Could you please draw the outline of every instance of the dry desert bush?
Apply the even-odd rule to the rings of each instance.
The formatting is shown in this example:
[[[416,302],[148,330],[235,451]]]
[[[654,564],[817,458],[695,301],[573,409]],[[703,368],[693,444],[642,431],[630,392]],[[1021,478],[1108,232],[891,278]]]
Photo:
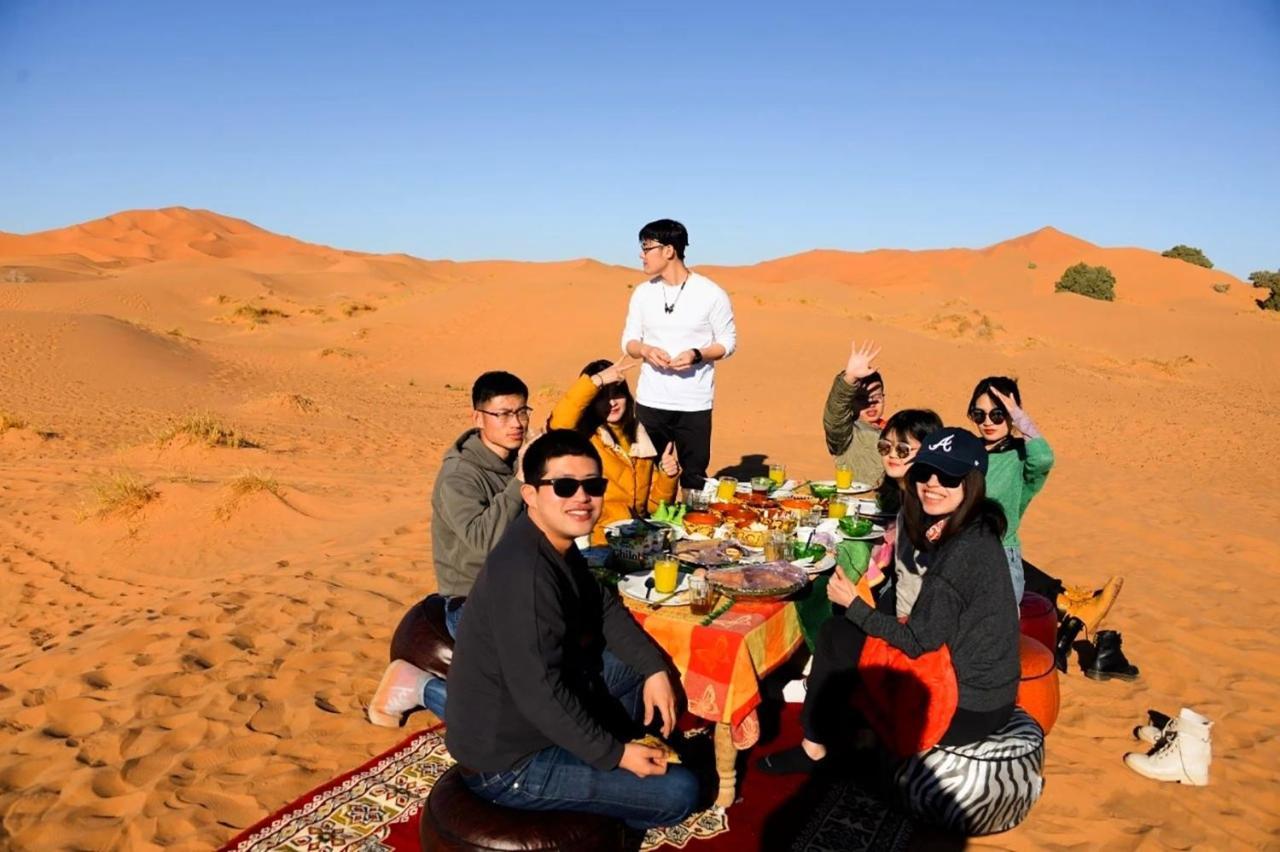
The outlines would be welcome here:
[[[229,497],[215,511],[216,516],[223,521],[229,520],[242,500],[249,496],[260,493],[270,494],[286,504],[277,479],[269,473],[260,471],[245,471],[228,482],[226,488]]]
[[[0,411],[0,435],[11,429],[22,429],[27,428],[28,422],[24,419],[6,411]]]
[[[147,505],[159,498],[160,494],[150,483],[145,482],[135,474],[127,471],[117,471],[91,480],[90,487],[93,498],[93,508],[87,513],[99,519],[106,519],[112,517],[132,518]]]
[[[372,312],[378,309],[371,304],[360,302],[351,302],[342,306],[341,311],[346,317],[351,317],[360,312]]]
[[[233,319],[245,319],[254,324],[264,324],[275,318],[288,318],[288,314],[278,309],[246,304],[242,304],[231,315]]]
[[[193,443],[201,443],[209,447],[250,448],[258,446],[250,441],[237,430],[227,425],[212,413],[202,412],[187,415],[171,422],[157,437],[157,441],[162,447],[181,437],[185,437]]]

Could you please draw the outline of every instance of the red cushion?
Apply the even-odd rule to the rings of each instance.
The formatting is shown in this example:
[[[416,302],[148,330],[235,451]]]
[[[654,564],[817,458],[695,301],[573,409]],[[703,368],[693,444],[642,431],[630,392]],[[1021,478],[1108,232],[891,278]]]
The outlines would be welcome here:
[[[1036,719],[1047,736],[1055,724],[1060,708],[1060,695],[1058,674],[1053,653],[1042,643],[1024,634],[1020,639],[1021,678],[1016,703]]]
[[[913,659],[877,637],[868,637],[859,660],[860,687],[855,694],[855,702],[882,742],[898,756],[904,758],[932,747],[942,738],[951,723],[958,701],[958,686],[948,646]]]
[[[1047,648],[1053,648],[1056,644],[1057,624],[1057,613],[1054,604],[1044,597],[1034,592],[1025,592],[1020,605],[1020,632],[1035,639]]]

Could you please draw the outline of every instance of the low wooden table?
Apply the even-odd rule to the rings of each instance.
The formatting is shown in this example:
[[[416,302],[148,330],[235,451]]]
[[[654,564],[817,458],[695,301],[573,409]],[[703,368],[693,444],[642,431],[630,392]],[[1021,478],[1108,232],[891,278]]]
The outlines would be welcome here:
[[[693,615],[687,606],[650,609],[648,604],[623,597],[623,601],[647,633],[669,654],[679,670],[688,700],[689,713],[716,723],[714,742],[720,789],[715,804],[727,808],[735,798],[737,751],[753,746],[760,736],[756,709],[760,702],[759,680],[791,657],[803,641],[795,604],[789,602],[740,600],[708,626],[701,625],[704,616]]]

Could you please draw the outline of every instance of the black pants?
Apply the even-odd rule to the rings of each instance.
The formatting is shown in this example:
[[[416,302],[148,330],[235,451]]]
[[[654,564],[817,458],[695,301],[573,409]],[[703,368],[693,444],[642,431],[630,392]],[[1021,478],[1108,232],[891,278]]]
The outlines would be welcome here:
[[[687,489],[700,489],[705,481],[710,460],[712,413],[711,409],[696,412],[672,411],[637,404],[637,415],[661,457],[669,443],[675,444],[682,472],[680,479],[681,486]]]
[[[864,723],[850,704],[852,693],[859,681],[857,666],[867,635],[862,629],[838,614],[826,622],[820,630],[816,642],[801,719],[806,738],[814,742],[830,746],[838,743],[852,728]],[[983,739],[1001,728],[1011,716],[1013,708],[1011,704],[995,710],[981,711],[958,707],[947,730],[940,741],[939,745],[960,746]]]
[[[1025,591],[1034,592],[1045,597],[1056,607],[1058,596],[1065,591],[1065,587],[1061,580],[1048,575],[1024,559],[1023,563],[1025,582]]]

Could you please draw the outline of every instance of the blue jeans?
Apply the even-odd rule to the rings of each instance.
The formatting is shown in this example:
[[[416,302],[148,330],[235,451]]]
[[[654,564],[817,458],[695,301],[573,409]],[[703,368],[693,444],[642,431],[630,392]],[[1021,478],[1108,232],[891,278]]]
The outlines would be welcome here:
[[[431,677],[424,686],[422,702],[424,707],[430,710],[439,718],[444,718],[447,695],[447,682],[441,677]],[[446,602],[445,625],[450,637],[456,639],[458,627],[465,604],[450,606],[455,598],[449,598]]]
[[[550,747],[535,753],[507,772],[465,774],[464,782],[477,795],[498,805],[524,810],[573,811],[599,814],[623,820],[629,827],[639,830],[679,823],[695,810],[700,796],[696,777],[683,766],[669,765],[664,775],[641,778],[624,769],[598,770],[561,747]],[[639,718],[642,704],[642,680],[636,672],[606,651],[604,655],[604,680],[609,692],[633,720]]]
[[[1025,575],[1020,547],[1004,547],[1009,567],[1015,595],[1015,602],[1020,605],[1025,589]]]

